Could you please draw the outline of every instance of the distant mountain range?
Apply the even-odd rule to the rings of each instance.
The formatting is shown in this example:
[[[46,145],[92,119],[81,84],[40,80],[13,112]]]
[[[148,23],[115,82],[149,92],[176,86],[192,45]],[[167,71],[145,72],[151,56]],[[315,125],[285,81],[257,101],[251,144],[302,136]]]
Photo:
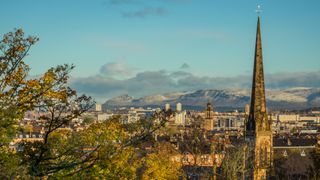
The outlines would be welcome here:
[[[202,90],[179,92],[170,93],[147,96],[140,98],[135,98],[128,95],[123,95],[107,100],[103,105],[104,108],[131,107],[155,107],[164,106],[164,104],[168,103],[175,107],[175,104],[179,102],[182,103],[184,109],[193,109],[197,110],[204,109],[208,101],[212,103],[215,109],[219,111],[226,111],[238,109],[239,110],[243,110],[246,104],[250,103],[251,90],[247,89],[226,89],[222,90],[208,89],[206,90]],[[266,91],[267,105],[270,110],[298,110],[316,107],[320,107],[320,88],[310,88],[298,87],[300,88],[280,89],[267,89]]]

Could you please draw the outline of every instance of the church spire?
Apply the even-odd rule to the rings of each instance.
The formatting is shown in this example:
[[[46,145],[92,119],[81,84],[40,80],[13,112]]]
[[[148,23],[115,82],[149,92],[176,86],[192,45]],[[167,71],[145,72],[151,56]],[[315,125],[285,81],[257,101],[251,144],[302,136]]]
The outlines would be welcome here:
[[[271,121],[268,120],[266,104],[265,90],[264,77],[263,65],[262,46],[261,38],[260,21],[260,17],[258,16],[256,37],[255,48],[254,67],[253,74],[252,89],[250,111],[247,123],[246,124],[246,139],[249,143],[250,146],[254,146],[254,160],[253,179],[256,180],[268,179],[272,176],[270,172],[272,167],[273,151],[273,140],[271,128]]]
[[[248,119],[247,125],[246,126],[246,130],[248,135],[254,135],[259,131],[270,131],[270,122],[269,124],[266,108],[265,88],[264,81],[263,60],[262,51],[261,35],[260,24],[260,17],[258,16],[256,36],[255,52],[254,65],[252,88],[251,100],[250,113]]]

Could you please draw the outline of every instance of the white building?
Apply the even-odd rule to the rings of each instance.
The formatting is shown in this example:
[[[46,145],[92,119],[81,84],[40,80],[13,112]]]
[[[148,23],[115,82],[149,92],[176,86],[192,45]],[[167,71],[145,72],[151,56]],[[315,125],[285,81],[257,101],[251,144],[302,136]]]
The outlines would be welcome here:
[[[320,123],[320,117],[318,116],[301,116],[300,119],[300,121],[312,121],[316,123]]]
[[[295,122],[299,121],[300,118],[299,115],[291,115],[283,114],[279,114],[277,120],[281,122]]]
[[[102,105],[97,103],[95,105],[95,111],[100,112],[102,111]]]
[[[178,110],[175,114],[174,121],[175,119],[175,124],[178,125],[185,125],[186,121],[186,113],[187,115],[186,111],[179,111],[178,113]]]
[[[168,103],[166,104],[165,105],[165,111],[168,111],[170,108],[170,104]]]
[[[176,110],[177,112],[181,112],[182,110],[182,104],[181,103],[177,103],[176,106]]]
[[[102,113],[98,113],[97,116],[97,120],[101,122],[102,121],[104,121],[110,119],[113,115],[114,114]]]

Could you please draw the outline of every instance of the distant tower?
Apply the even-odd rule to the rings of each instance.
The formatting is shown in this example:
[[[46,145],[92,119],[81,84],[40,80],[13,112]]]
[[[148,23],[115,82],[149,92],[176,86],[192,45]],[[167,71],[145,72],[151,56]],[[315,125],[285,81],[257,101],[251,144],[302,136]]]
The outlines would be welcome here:
[[[209,102],[207,103],[206,114],[206,119],[210,119],[214,116],[212,114],[213,112],[213,108],[211,103]]]
[[[208,101],[205,113],[205,120],[204,129],[208,131],[212,131],[214,127],[213,111],[213,108],[211,103],[209,102]]]
[[[265,91],[264,78],[263,65],[262,48],[260,26],[260,17],[258,16],[256,37],[255,54],[252,89],[250,111],[248,119],[246,126],[246,139],[250,145],[254,147],[254,169],[253,176],[255,180],[268,179],[270,178],[270,172],[272,164],[273,151],[272,140],[271,121],[268,120],[266,104]]]
[[[102,111],[102,105],[97,103],[95,105],[95,111],[99,112]]]
[[[165,105],[165,111],[169,111],[170,109],[170,104],[168,103],[166,104]]]
[[[245,106],[245,115],[249,115],[250,111],[250,106],[251,105],[247,104]]]
[[[177,112],[181,112],[182,110],[182,104],[181,103],[177,103],[176,106],[176,110]]]

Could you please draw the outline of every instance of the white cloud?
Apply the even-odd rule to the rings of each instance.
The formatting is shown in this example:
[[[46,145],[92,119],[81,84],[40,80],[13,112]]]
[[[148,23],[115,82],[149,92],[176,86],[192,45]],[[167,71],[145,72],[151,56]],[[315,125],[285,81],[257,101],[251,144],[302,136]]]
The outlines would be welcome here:
[[[101,75],[115,77],[129,77],[135,74],[136,68],[131,67],[123,63],[119,62],[110,62],[112,63],[107,63],[102,66],[101,65],[100,71]]]
[[[109,63],[101,67],[101,75],[87,77],[85,78],[72,78],[71,86],[81,93],[85,93],[94,97],[98,98],[102,101],[109,98],[123,94],[129,94],[138,97],[154,94],[158,94],[177,91],[183,91],[205,89],[211,89],[250,88],[252,77],[249,75],[230,77],[221,77],[199,76],[193,74],[189,72],[181,71],[168,72],[163,70],[159,71],[153,71],[135,72],[133,68],[127,66],[121,63]],[[268,74],[265,76],[266,88],[280,88],[303,87],[320,87],[320,71],[315,72],[283,73]],[[127,78],[114,78],[120,75]]]

